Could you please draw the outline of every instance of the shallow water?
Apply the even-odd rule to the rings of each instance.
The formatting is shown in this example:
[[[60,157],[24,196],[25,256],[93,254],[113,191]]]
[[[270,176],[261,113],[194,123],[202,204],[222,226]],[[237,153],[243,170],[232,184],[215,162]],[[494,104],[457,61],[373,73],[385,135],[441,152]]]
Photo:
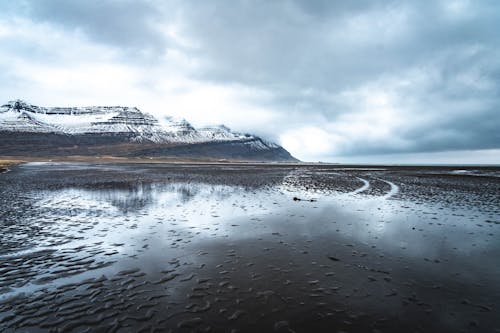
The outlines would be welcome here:
[[[382,332],[420,331],[431,332],[500,332],[500,321],[497,317],[500,295],[500,200],[498,170],[464,172],[436,169],[359,168],[169,165],[106,165],[70,163],[28,163],[0,176],[1,193],[0,226],[0,327],[6,331],[60,331],[64,332],[105,331],[130,332],[171,331],[241,331],[324,332],[347,331]]]

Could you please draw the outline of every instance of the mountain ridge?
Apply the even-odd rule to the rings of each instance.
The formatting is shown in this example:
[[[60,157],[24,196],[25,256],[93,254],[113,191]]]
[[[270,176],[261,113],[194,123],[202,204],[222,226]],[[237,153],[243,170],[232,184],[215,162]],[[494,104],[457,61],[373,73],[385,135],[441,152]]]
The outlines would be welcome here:
[[[254,135],[235,132],[223,125],[218,125],[196,128],[183,118],[178,120],[168,116],[159,119],[134,107],[112,106],[70,107],[42,107],[29,104],[21,100],[15,100],[0,106],[0,155],[16,155],[21,152],[37,155],[41,153],[61,155],[75,153],[88,155],[112,152],[115,147],[114,154],[118,156],[207,158],[214,159],[229,159],[259,161],[298,161],[283,148],[277,144]],[[32,151],[31,146],[37,149]]]

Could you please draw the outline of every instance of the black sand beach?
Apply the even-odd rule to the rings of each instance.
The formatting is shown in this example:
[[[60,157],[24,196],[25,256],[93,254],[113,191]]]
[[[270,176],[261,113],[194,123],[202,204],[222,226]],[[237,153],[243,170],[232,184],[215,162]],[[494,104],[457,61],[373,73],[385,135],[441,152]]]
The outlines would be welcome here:
[[[35,162],[9,167],[10,172],[0,174],[0,332],[417,332],[500,332],[500,167],[399,167],[243,165],[46,163]]]

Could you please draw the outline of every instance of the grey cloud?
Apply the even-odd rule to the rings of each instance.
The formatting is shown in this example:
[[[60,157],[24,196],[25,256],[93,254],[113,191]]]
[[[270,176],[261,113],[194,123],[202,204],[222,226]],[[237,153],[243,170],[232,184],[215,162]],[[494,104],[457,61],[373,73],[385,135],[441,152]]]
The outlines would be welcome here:
[[[434,64],[429,60],[427,74],[428,79],[426,83],[418,82],[396,92],[401,102],[398,106],[405,124],[393,132],[394,139],[400,139],[410,144],[400,146],[389,138],[373,142],[360,140],[353,141],[342,153],[346,155],[401,153],[410,152],[426,152],[456,150],[492,149],[500,147],[500,132],[498,131],[500,103],[499,51],[492,52],[488,49],[466,56],[452,58],[444,57]]]
[[[378,6],[349,5],[339,5],[339,1],[299,2],[251,2],[247,1],[233,2],[231,6],[225,6],[223,1],[202,3],[196,2],[184,10],[187,30],[200,44],[199,54],[207,58],[205,79],[242,82],[283,89],[309,86],[336,89],[356,84],[384,73],[396,72],[403,67],[415,65],[441,49],[469,43],[491,43],[499,39],[496,31],[500,7],[484,10],[485,14],[465,22],[447,22],[438,14],[441,10],[435,1],[416,7],[404,2],[383,2]],[[363,18],[368,26],[356,36],[343,34],[350,25],[355,29],[357,24],[352,18]],[[363,40],[365,32],[372,34],[373,40]],[[317,15],[305,15],[311,12],[329,14]],[[400,37],[389,37],[400,33]],[[398,23],[398,15],[402,17]],[[304,14],[304,7],[308,9]]]
[[[497,111],[500,105],[500,82],[498,76],[500,46],[500,3],[494,1],[474,2],[462,13],[447,12],[446,6],[453,4],[445,1],[372,1],[362,2],[326,1],[238,2],[226,7],[224,1],[185,4],[186,32],[200,43],[199,57],[204,59],[206,65],[199,74],[201,79],[244,84],[271,91],[274,99],[263,104],[298,124],[319,118],[333,124],[341,114],[359,112],[352,106],[343,104],[331,97],[343,91],[351,91],[384,77],[398,77],[409,68],[430,68],[437,73],[428,73],[439,78],[431,84],[420,86],[411,83],[411,90],[404,92],[413,105],[401,105],[401,117],[409,117],[407,126],[393,133],[405,141],[410,141],[411,145],[398,147],[388,140],[367,142],[353,140],[353,144],[341,150],[346,154],[382,153],[406,151],[430,151],[452,149],[500,148],[500,139],[492,123],[500,123],[500,116]],[[489,82],[488,90],[463,84],[459,76],[466,68],[476,67],[480,74],[475,80]],[[412,117],[418,119],[422,112],[432,117],[421,128],[419,124],[412,125]],[[470,52],[477,47],[480,52]]]
[[[117,0],[102,1],[98,0],[25,0],[18,3],[18,7],[11,5],[7,7],[12,14],[27,16],[35,20],[58,26],[62,29],[81,32],[91,40],[100,43],[121,48],[129,53],[146,58],[152,58],[164,53],[169,46],[169,41],[165,34],[158,29],[158,24],[170,19],[164,12],[160,12],[151,1]]]

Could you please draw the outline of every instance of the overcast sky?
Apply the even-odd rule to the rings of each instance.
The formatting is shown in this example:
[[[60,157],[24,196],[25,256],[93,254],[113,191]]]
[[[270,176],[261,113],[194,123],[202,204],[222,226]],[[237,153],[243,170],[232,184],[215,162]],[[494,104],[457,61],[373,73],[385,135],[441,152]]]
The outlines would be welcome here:
[[[0,0],[0,103],[19,98],[36,105],[51,106],[123,105],[137,107],[156,116],[171,115],[185,118],[196,126],[222,123],[238,131],[255,133],[279,143],[300,159],[310,161],[376,163],[500,163],[500,1],[445,0],[385,1],[367,0],[351,1],[329,0],[307,1],[229,0],[225,1],[81,0]]]

